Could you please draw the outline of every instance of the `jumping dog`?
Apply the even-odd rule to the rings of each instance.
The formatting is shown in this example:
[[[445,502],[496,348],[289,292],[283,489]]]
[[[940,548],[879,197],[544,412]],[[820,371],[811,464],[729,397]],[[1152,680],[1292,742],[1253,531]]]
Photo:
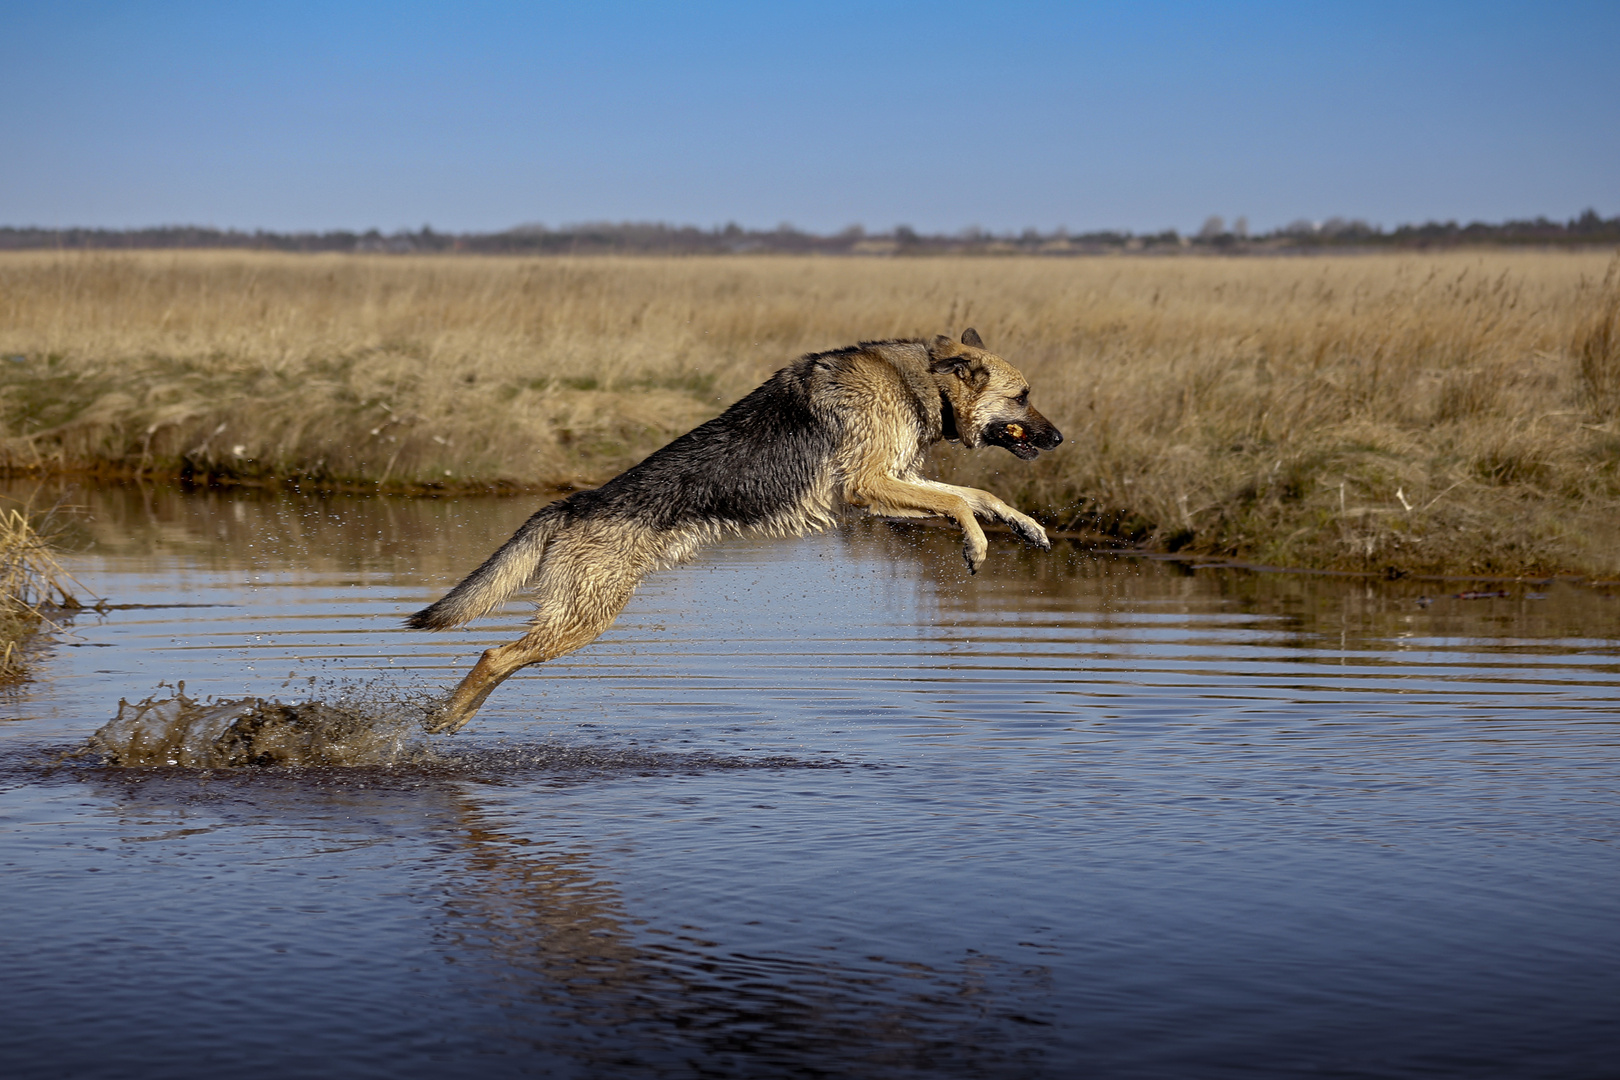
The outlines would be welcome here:
[[[613,623],[646,573],[689,559],[704,545],[730,534],[799,535],[833,526],[855,509],[886,517],[947,517],[960,526],[967,569],[975,573],[987,556],[987,540],[974,515],[1003,521],[1028,542],[1051,549],[1043,526],[989,492],[927,480],[920,473],[929,445],[955,439],[968,448],[995,444],[1028,461],[1062,443],[1061,432],[1029,403],[1029,384],[1011,364],[988,350],[971,327],[955,342],[943,334],[931,340],[884,340],[803,356],[717,417],[675,440],[597,489],[581,491],[541,508],[500,548],[442,599],[406,619],[412,629],[443,629],[461,625],[493,609],[523,587],[533,587],[537,610],[529,631],[518,641],[488,650],[429,720],[431,731],[455,731],[468,722],[496,687],[518,670],[580,649]]]

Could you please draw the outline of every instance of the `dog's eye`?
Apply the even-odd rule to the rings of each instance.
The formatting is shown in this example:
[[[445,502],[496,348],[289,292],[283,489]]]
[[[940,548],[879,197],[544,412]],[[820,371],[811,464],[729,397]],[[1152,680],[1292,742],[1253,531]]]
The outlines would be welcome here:
[[[1014,400],[1017,405],[1022,406],[1028,405],[1029,391],[1026,387]]]

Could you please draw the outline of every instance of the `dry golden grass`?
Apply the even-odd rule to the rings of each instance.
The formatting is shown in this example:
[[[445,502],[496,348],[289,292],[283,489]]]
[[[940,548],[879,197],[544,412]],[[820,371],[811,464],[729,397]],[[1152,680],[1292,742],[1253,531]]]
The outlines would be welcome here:
[[[70,588],[72,579],[57,562],[53,540],[56,522],[55,510],[41,513],[25,506],[0,508],[0,682],[13,682],[28,674],[22,644],[47,621],[46,608],[71,608],[80,606]]]
[[[1400,571],[1620,574],[1620,276],[1606,253],[1477,252],[1268,259],[461,259],[205,253],[23,253],[0,256],[0,358],[0,397],[0,466],[17,469],[85,469],[335,486],[541,486],[598,482],[734,400],[796,354],[873,338],[955,332],[970,324],[1033,379],[1036,403],[1066,431],[1067,445],[1030,467],[998,452],[941,451],[941,469],[958,480],[988,483],[1054,525],[1162,547],[1292,565]]]

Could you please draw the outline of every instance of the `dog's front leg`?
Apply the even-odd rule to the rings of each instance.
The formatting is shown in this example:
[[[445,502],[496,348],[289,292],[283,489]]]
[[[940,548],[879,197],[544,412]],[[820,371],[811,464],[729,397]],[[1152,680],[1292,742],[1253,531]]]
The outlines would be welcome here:
[[[1005,522],[1021,537],[1045,550],[1051,550],[1050,541],[1043,527],[1037,522],[991,493],[983,490],[956,486],[919,478],[916,483],[956,495],[965,500],[977,515]]]
[[[934,486],[904,481],[885,474],[872,474],[858,479],[846,487],[845,500],[880,516],[913,516],[919,514],[942,516],[956,521],[963,533],[963,553],[970,572],[975,574],[986,558],[988,551],[987,539],[975,518],[972,505],[957,492],[972,489],[949,489],[946,485]]]

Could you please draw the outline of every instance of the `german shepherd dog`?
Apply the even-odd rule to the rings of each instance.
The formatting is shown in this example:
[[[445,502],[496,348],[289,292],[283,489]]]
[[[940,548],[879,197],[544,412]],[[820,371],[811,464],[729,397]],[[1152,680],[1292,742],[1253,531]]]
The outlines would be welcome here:
[[[974,515],[1003,521],[1028,542],[1051,549],[1043,527],[989,492],[924,479],[919,472],[930,444],[945,439],[973,448],[992,443],[1027,461],[1062,443],[1059,430],[1029,404],[1029,384],[1013,366],[988,350],[971,327],[957,343],[942,334],[931,340],[887,340],[803,356],[715,418],[669,444],[598,488],[579,492],[539,509],[506,543],[442,599],[406,619],[412,629],[448,629],[484,615],[526,585],[534,588],[537,611],[529,631],[518,641],[488,650],[428,721],[429,731],[454,731],[466,724],[500,683],[522,668],[575,651],[595,639],[615,620],[646,573],[691,558],[705,544],[731,534],[800,535],[834,525],[854,508],[885,517],[949,517],[961,528],[967,569],[975,573],[987,556],[987,541]]]

